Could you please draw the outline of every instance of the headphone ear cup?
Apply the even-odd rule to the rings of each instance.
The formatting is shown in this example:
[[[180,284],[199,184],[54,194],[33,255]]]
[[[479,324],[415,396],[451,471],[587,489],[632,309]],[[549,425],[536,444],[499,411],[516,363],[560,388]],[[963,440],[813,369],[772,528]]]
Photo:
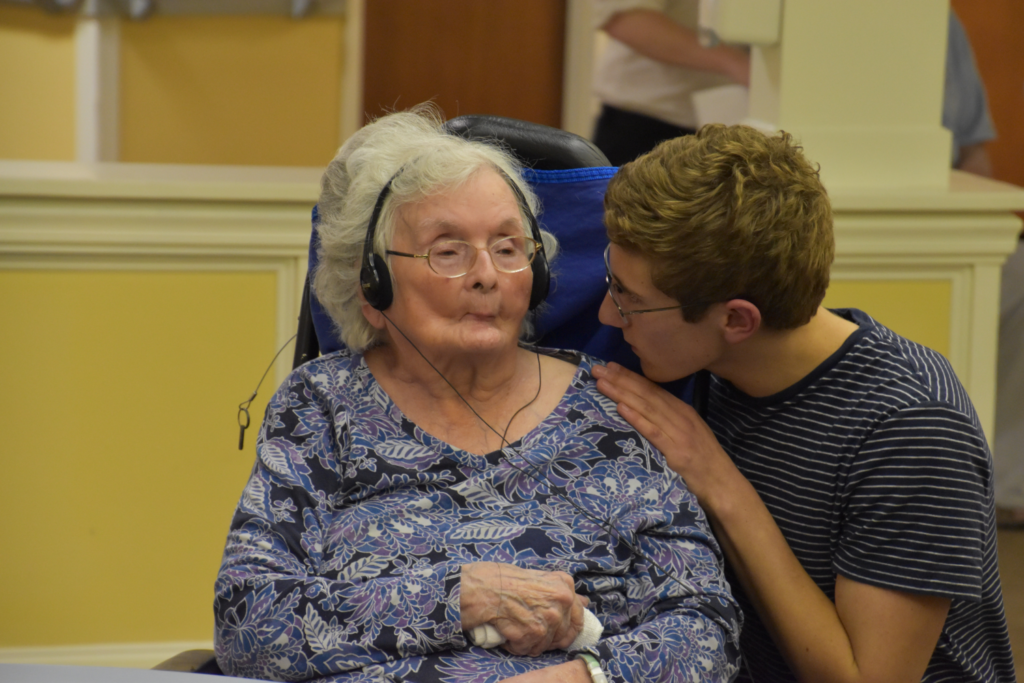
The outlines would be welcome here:
[[[368,304],[376,310],[383,311],[390,307],[393,302],[393,294],[391,277],[386,262],[377,253],[368,253],[364,259],[360,274],[360,284],[363,295]]]
[[[535,310],[545,299],[549,293],[550,281],[550,270],[543,248],[537,254],[531,264],[531,268],[533,277],[531,295],[529,305],[529,310]]]

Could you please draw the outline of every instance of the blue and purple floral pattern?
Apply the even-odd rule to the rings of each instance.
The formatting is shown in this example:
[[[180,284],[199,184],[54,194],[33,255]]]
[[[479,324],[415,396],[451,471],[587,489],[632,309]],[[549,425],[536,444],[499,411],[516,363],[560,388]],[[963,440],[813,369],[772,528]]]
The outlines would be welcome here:
[[[483,456],[461,451],[429,435],[407,419],[376,382],[361,356],[343,350],[298,367],[271,399],[257,444],[257,459],[234,516],[216,586],[215,648],[221,668],[231,675],[275,680],[374,681],[436,681],[446,683],[489,683],[567,660],[573,653],[552,650],[536,658],[470,646],[460,624],[460,567],[470,562],[489,561],[569,573],[605,627],[602,642],[588,651],[597,656],[611,681],[729,681],[737,674],[740,613],[723,576],[721,554],[698,503],[656,450],[619,417],[613,404],[595,389],[589,356],[562,354],[579,367],[557,409],[515,445]]]

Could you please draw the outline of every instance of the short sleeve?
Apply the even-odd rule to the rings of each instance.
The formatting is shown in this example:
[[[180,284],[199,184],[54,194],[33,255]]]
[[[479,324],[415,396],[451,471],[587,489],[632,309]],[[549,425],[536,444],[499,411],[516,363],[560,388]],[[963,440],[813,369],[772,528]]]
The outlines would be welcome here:
[[[838,548],[833,560],[835,572],[855,581],[906,592],[976,600],[981,597],[985,514],[991,493],[991,458],[982,432],[972,418],[948,404],[934,403],[904,408],[885,419],[862,444],[851,466],[842,500],[843,521]]]
[[[996,135],[989,110],[984,86],[977,69],[973,53],[967,35],[955,14],[951,10],[949,18],[949,27],[942,120],[942,125],[952,132],[953,138],[953,165],[958,162],[960,148],[985,142],[994,139]]]
[[[614,14],[627,10],[640,9],[647,9],[661,12],[665,12],[666,0],[591,0],[593,26],[598,30],[602,28]]]

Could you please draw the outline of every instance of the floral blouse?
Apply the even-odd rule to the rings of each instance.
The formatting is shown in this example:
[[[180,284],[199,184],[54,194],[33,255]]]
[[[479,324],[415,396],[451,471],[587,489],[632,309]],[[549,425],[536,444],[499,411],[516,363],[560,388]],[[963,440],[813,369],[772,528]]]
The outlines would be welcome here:
[[[270,401],[257,445],[257,460],[234,515],[215,589],[215,648],[220,667],[230,675],[272,680],[491,682],[572,659],[574,653],[555,649],[535,658],[471,646],[460,624],[460,567],[470,562],[487,561],[569,573],[605,628],[601,642],[588,650],[598,658],[610,681],[728,681],[737,674],[740,613],[723,576],[721,552],[695,499],[655,449],[618,416],[614,404],[598,392],[590,371],[593,360],[583,354],[543,351],[578,365],[570,386],[555,411],[518,442],[487,455],[471,454],[439,441],[406,418],[377,383],[361,355],[342,350],[296,368]]]

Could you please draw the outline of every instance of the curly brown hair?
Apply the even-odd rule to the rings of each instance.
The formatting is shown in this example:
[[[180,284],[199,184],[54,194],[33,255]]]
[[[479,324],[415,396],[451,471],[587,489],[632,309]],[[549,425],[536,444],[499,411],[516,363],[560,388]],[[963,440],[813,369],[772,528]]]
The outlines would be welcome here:
[[[605,223],[610,241],[637,252],[650,261],[654,286],[686,306],[681,314],[689,322],[700,321],[713,303],[741,297],[757,306],[767,329],[791,329],[807,323],[823,300],[834,255],[832,208],[816,167],[808,161],[788,133],[769,136],[749,127],[713,124],[702,127],[696,135],[667,140],[648,153],[623,166],[609,184],[605,200]]]

